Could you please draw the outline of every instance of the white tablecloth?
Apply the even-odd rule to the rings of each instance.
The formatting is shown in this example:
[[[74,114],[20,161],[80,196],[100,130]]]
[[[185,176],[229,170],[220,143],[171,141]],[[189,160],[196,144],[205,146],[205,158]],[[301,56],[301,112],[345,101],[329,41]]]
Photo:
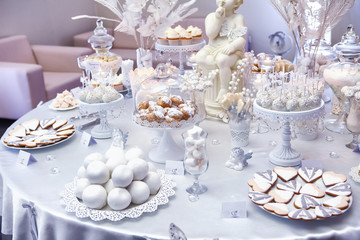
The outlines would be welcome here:
[[[245,151],[252,150],[254,154],[247,167],[239,172],[224,167],[231,150],[229,126],[217,121],[207,120],[199,125],[208,132],[207,153],[210,160],[209,169],[199,180],[210,189],[196,202],[190,202],[184,189],[192,183],[192,176],[172,176],[177,185],[175,196],[171,197],[169,203],[163,206],[153,213],[146,213],[135,219],[125,219],[119,222],[104,221],[94,222],[89,219],[78,219],[74,214],[66,213],[61,202],[60,194],[64,189],[65,184],[72,181],[87,154],[97,151],[104,153],[111,144],[111,140],[97,140],[97,144],[87,147],[80,144],[81,133],[77,132],[71,139],[58,145],[38,150],[29,150],[38,161],[26,167],[15,162],[19,151],[0,146],[0,169],[4,187],[3,192],[2,233],[14,235],[14,240],[33,240],[31,233],[31,215],[29,210],[22,207],[22,203],[34,203],[38,235],[38,240],[83,239],[89,240],[110,239],[141,239],[146,237],[157,239],[168,239],[169,224],[173,222],[183,230],[189,239],[209,239],[213,238],[232,239],[360,239],[360,207],[359,202],[360,184],[353,181],[348,174],[350,168],[359,164],[360,155],[348,149],[343,145],[351,140],[351,135],[339,135],[325,131],[314,141],[292,141],[293,146],[303,154],[305,160],[312,159],[321,160],[324,169],[347,175],[353,190],[353,205],[343,216],[313,222],[295,221],[278,217],[265,212],[250,201],[247,195],[249,188],[247,182],[255,172],[274,168],[268,160],[268,152],[273,149],[269,144],[269,140],[276,140],[280,145],[281,131],[250,135],[250,146],[244,147]],[[130,121],[131,105],[129,103],[127,116],[111,120],[110,123],[115,127],[130,133],[128,145],[138,145],[147,152],[152,148],[151,140],[155,135],[153,131],[136,125]],[[78,115],[77,109],[66,112],[58,112],[48,109],[48,103],[21,117],[13,126],[35,117],[41,119],[53,117],[64,118]],[[248,218],[228,219],[221,218],[222,201],[246,201]],[[181,144],[180,132],[185,130],[174,130],[172,133],[176,141]],[[50,174],[51,167],[58,167],[61,172],[57,174]],[[338,152],[339,158],[329,158],[329,151]],[[333,142],[324,141],[327,135],[335,137]],[[57,158],[52,161],[47,161],[46,156],[50,154]],[[217,139],[221,144],[212,145],[212,139]],[[156,165],[161,169],[165,165]]]

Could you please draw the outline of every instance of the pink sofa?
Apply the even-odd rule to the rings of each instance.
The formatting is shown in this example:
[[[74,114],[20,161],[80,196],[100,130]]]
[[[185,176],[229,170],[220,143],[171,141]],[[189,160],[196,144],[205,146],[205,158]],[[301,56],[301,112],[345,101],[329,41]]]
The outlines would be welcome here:
[[[119,55],[124,59],[130,59],[136,61],[136,50],[138,47],[133,37],[125,33],[113,30],[108,28],[108,33],[114,36],[115,40],[112,48],[110,51]],[[74,46],[81,47],[91,47],[89,43],[87,42],[89,37],[93,35],[92,31],[87,32],[73,36]],[[205,27],[204,18],[188,18],[176,24],[176,26],[179,24],[185,28],[191,25],[196,26],[202,29],[203,33],[205,33]],[[155,60],[155,52],[156,51],[152,50],[153,54],[153,67],[155,67],[159,60]],[[173,56],[172,59],[177,66],[178,60],[177,56]],[[207,38],[205,34],[202,35],[207,42]],[[133,65],[136,66],[136,64]]]
[[[0,118],[16,119],[35,107],[41,101],[46,101],[56,97],[56,94],[61,92],[66,89],[71,89],[80,85],[81,70],[77,66],[77,57],[82,55],[91,54],[92,50],[88,48],[57,46],[33,45],[31,46],[26,36],[22,35],[18,35],[0,39],[0,79],[1,83],[0,92]]]

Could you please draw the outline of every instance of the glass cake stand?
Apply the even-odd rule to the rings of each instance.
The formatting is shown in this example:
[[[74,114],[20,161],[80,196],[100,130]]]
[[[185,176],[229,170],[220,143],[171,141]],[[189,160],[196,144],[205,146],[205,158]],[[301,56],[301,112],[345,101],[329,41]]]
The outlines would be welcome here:
[[[108,103],[96,103],[92,104],[80,101],[79,100],[79,104],[80,108],[81,108],[87,112],[98,112],[99,114],[100,119],[100,123],[94,127],[93,127],[91,131],[91,135],[95,138],[105,139],[106,138],[111,138],[112,136],[113,128],[109,125],[107,117],[107,111],[109,110],[120,109],[123,107],[124,101],[124,96],[120,94],[120,96],[118,99]]]
[[[276,111],[277,110],[267,109],[259,106],[255,99],[253,110],[255,116],[264,120],[265,121],[279,121],[283,123],[282,144],[269,153],[270,162],[276,165],[283,166],[296,166],[300,165],[302,158],[301,154],[291,147],[291,137],[290,122],[305,121],[315,119],[324,116],[325,112],[325,106],[323,100],[320,106],[311,110],[294,112]]]

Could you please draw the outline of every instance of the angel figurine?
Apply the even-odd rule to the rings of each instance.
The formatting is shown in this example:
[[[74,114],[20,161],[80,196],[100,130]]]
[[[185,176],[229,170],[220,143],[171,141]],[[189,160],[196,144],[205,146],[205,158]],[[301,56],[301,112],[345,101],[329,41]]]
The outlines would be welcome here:
[[[208,44],[197,53],[196,57],[196,61],[200,69],[205,72],[216,69],[219,69],[220,90],[217,94],[216,101],[220,101],[223,95],[227,93],[229,88],[229,84],[232,74],[232,69],[238,60],[242,59],[244,55],[247,29],[245,25],[243,16],[234,12],[243,4],[243,0],[215,0],[218,7],[215,12],[211,13],[206,17],[205,22],[206,35],[208,36],[209,40]]]
[[[251,158],[253,153],[251,152],[244,154],[244,150],[242,148],[238,147],[234,148],[233,148],[230,155],[230,158],[225,164],[226,167],[239,171],[244,170],[242,169],[248,165],[247,160]]]

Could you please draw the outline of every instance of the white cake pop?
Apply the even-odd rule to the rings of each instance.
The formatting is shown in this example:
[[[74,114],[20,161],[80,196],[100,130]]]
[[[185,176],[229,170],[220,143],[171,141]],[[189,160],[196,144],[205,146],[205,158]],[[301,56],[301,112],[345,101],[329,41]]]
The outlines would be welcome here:
[[[133,181],[129,186],[127,189],[129,192],[132,198],[132,203],[137,204],[141,204],[145,202],[146,202],[150,195],[150,190],[148,186],[145,182],[139,181]]]
[[[105,162],[106,160],[102,154],[97,152],[93,152],[95,153],[92,153],[86,156],[84,160],[84,165],[85,169],[86,169],[90,162],[94,161],[98,160],[96,161],[101,161]]]
[[[126,208],[130,205],[131,201],[132,198],[130,194],[126,189],[122,188],[114,188],[114,189],[110,191],[107,198],[107,202],[111,209],[118,211]]]
[[[87,207],[95,209],[99,209],[103,208],[106,204],[107,198],[107,193],[104,187],[103,186],[94,184],[95,185],[90,185],[88,186],[83,190],[82,197],[83,202]]]
[[[161,184],[161,180],[159,174],[158,174],[154,172],[149,172],[148,174],[143,180],[148,186],[150,190],[150,194],[156,194],[160,188]]]
[[[112,177],[113,183],[115,187],[126,187],[132,182],[134,178],[134,174],[132,168],[126,165],[119,165],[114,169],[112,173]]]
[[[286,105],[284,101],[280,97],[276,99],[275,99],[272,104],[272,108],[275,110],[279,111],[283,111],[286,110]]]
[[[82,194],[84,190],[87,186],[91,185],[90,181],[86,178],[80,178],[76,180],[75,195],[77,198],[82,199]]]
[[[146,176],[148,172],[149,167],[148,163],[144,160],[139,158],[134,158],[129,161],[127,165],[128,166],[131,168],[132,168],[134,175],[134,180],[141,180],[146,177]]]
[[[293,98],[291,99],[289,99],[286,103],[286,109],[289,111],[295,111],[298,107],[298,103],[297,99]]]
[[[108,167],[106,166],[104,162],[100,161],[96,160],[98,161],[94,161],[89,164],[86,170],[86,175],[89,180],[92,184],[101,184],[106,183],[109,179],[109,175],[110,175]]]

